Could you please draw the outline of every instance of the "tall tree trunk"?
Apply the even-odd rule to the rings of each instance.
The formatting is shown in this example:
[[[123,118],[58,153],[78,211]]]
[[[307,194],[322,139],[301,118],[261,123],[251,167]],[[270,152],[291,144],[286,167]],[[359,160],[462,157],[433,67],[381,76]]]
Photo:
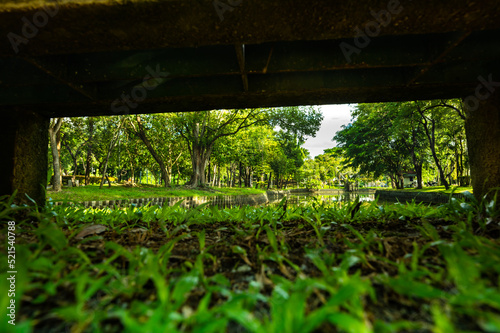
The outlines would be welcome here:
[[[421,189],[423,188],[422,183],[423,182],[422,175],[422,164],[415,164],[415,169],[417,176],[417,189]]]
[[[239,178],[238,180],[240,189],[242,186],[242,164],[243,163],[239,162]]]
[[[72,181],[75,182],[76,180],[76,175],[78,175],[78,162],[76,157],[73,161],[74,162],[73,165],[73,170]]]
[[[215,187],[217,178],[216,174],[217,170],[217,166],[215,163],[213,173],[212,186],[213,187]]]
[[[443,169],[438,157],[435,149],[434,141],[433,139],[431,146],[431,152],[435,163],[438,169],[440,181],[441,184],[444,185],[446,190],[450,187],[446,179],[446,177]]]
[[[252,187],[252,178],[253,172],[252,167],[246,166],[245,169],[245,187]]]
[[[467,117],[465,124],[471,180],[474,195],[478,200],[482,200],[486,194],[492,200],[495,195],[495,188],[500,188],[500,89],[496,89],[489,98],[480,102],[478,109],[474,111],[469,111]]]
[[[60,162],[60,155],[61,137],[59,133],[63,122],[63,118],[56,118],[51,121],[49,128],[49,133],[51,150],[53,161],[54,176],[53,185],[53,191],[60,191],[62,188],[62,180]]]
[[[205,186],[206,181],[205,174],[205,170],[207,166],[212,150],[212,146],[206,147],[202,147],[198,145],[193,143],[191,151],[191,156],[193,172],[189,181],[189,185],[194,188],[200,186]]]
[[[391,186],[394,190],[395,187],[397,190],[397,185],[395,181],[395,177],[391,174],[387,175],[389,176],[391,182]]]
[[[131,182],[135,182],[134,181],[135,163],[134,162],[135,160],[133,159],[131,151],[127,148],[127,152],[129,157],[130,162],[131,160],[130,167],[130,173],[131,173],[130,177],[126,178],[127,183],[130,178]],[[128,169],[125,175],[126,176],[128,176],[129,171]]]
[[[166,187],[170,186],[170,178],[168,170],[162,157],[156,151],[153,147],[147,136],[140,117],[138,114],[136,117],[138,127],[136,127],[131,120],[130,123],[134,131],[143,142],[150,153],[158,164],[160,168],[161,176],[164,182],[164,186]]]
[[[208,164],[207,171],[208,174],[206,179],[207,183],[210,183],[211,181],[211,166],[210,159],[208,159],[207,166]]]
[[[79,146],[73,154],[73,152],[70,146],[67,142],[68,141],[63,139],[63,145],[65,146],[71,157],[73,162],[73,171],[72,180],[74,183],[76,179],[76,175],[78,175],[78,156],[83,146],[89,142],[87,141],[86,141]]]
[[[120,122],[119,125],[110,142],[107,153],[104,163],[100,187],[101,190],[103,185],[105,177],[107,180],[110,188],[111,184],[107,175],[107,168],[109,159],[112,151],[120,135],[120,132],[123,122],[120,118]]]
[[[412,160],[415,170],[417,177],[417,189],[422,189],[423,187],[422,172],[423,159],[419,159],[417,155],[416,150],[418,145],[417,130],[412,130],[412,141],[411,148],[412,156]]]
[[[63,171],[64,171],[60,162],[61,150],[62,144],[62,140],[61,131],[59,130],[56,135],[56,145],[59,158],[59,165],[61,177],[63,175]]]
[[[429,143],[432,155],[439,172],[440,181],[444,185],[446,190],[450,187],[446,179],[443,169],[436,152],[435,145],[436,140],[435,137],[435,119],[428,119],[420,108],[417,103],[418,112],[420,113],[422,119],[422,123]]]
[[[219,164],[217,171],[218,186],[220,189],[221,185],[221,176],[220,172],[221,168]]]
[[[196,149],[193,149],[192,164],[193,172],[190,180],[190,184],[192,187],[196,187],[205,183],[205,162],[202,158],[201,153],[198,153]]]
[[[89,185],[90,183],[91,164],[92,148],[94,129],[94,121],[92,117],[88,117],[88,127],[89,135],[87,149],[86,163],[85,172],[85,185]]]
[[[230,187],[234,187],[235,186],[236,172],[236,165],[233,163],[231,163],[231,180]]]
[[[73,164],[73,169],[72,182],[75,182],[76,178],[76,176],[78,173],[78,163],[77,158],[79,157],[75,154],[72,154],[71,149],[67,146],[68,151],[69,151],[72,158]]]

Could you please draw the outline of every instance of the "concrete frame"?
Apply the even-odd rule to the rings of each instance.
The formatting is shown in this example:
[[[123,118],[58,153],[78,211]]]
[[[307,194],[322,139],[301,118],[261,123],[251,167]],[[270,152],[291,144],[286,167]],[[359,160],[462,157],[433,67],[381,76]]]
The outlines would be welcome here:
[[[466,124],[475,193],[479,198],[491,188],[500,186],[499,127],[499,103],[496,80],[500,80],[500,18],[497,0],[488,0],[474,3],[464,0],[440,2],[432,1],[362,0],[330,1],[274,0],[230,1],[224,10],[214,8],[212,0],[129,1],[124,4],[105,0],[88,1],[6,0],[0,6],[0,35],[6,36],[0,42],[0,88],[0,117],[7,126],[1,152],[3,159],[0,194],[11,194],[17,188],[20,201],[26,201],[26,194],[43,204],[46,178],[47,123],[49,117],[190,111],[224,108],[264,107],[292,105],[372,102],[463,97],[466,101],[478,101],[477,112],[470,112]]]

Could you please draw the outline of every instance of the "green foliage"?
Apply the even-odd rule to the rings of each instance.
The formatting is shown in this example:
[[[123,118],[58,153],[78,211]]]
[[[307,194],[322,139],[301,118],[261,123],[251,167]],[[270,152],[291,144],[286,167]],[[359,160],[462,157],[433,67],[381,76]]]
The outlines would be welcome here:
[[[311,106],[304,107],[286,107],[271,109],[269,113],[269,122],[272,127],[279,127],[279,133],[283,134],[302,142],[304,141],[306,136],[314,137],[317,131],[319,130],[323,116],[319,110]]]
[[[187,197],[210,196],[233,195],[248,195],[265,193],[263,190],[247,188],[217,188],[213,190],[190,189],[183,187],[176,187],[166,188],[150,186],[128,187],[118,185],[104,188],[101,191],[98,186],[89,185],[84,187],[65,188],[59,192],[48,191],[48,199],[54,201],[72,201],[77,202],[88,201],[111,200],[121,200],[137,198],[168,197]]]
[[[402,188],[403,174],[411,170],[417,174],[417,179],[423,183],[424,175],[429,181],[439,177],[442,184],[448,188],[448,183],[452,178],[456,179],[463,178],[468,167],[467,151],[464,126],[464,119],[460,109],[460,102],[456,100],[444,101],[434,101],[364,104],[357,105],[352,114],[353,118],[351,123],[343,127],[333,138],[345,159],[344,166],[356,169],[363,175],[372,175],[376,178],[383,175],[388,176],[396,188]]]
[[[446,205],[437,206],[366,203],[319,203],[290,207],[285,199],[276,207],[241,207],[221,210],[204,205],[190,210],[178,206],[129,208],[121,210],[103,210],[64,206],[35,211],[3,201],[0,212],[1,219],[16,220],[17,248],[20,269],[16,299],[23,310],[18,313],[17,324],[26,331],[131,332],[210,332],[233,331],[268,332],[319,332],[323,331],[366,332],[428,331],[441,332],[496,332],[499,328],[500,294],[498,283],[500,276],[499,211],[496,201],[466,202],[453,199]],[[92,224],[105,225],[106,231],[82,238],[77,235]],[[0,268],[6,272],[7,258],[3,250],[0,255]],[[2,224],[2,233],[6,235],[6,224]]]
[[[323,116],[319,109],[312,107],[285,107],[283,108],[263,108],[177,113],[104,117],[71,118],[64,122],[61,131],[62,147],[60,154],[62,173],[66,175],[66,180],[74,176],[83,184],[84,176],[77,176],[86,172],[91,184],[100,182],[103,172],[119,181],[129,180],[136,183],[161,184],[168,186],[172,184],[205,187],[207,183],[216,184],[226,183],[235,186],[237,180],[246,187],[252,187],[252,178],[269,174],[270,169],[276,169],[275,175],[281,180],[298,170],[307,155],[302,147],[307,136],[314,136],[319,129]],[[50,180],[53,167],[48,176]]]
[[[90,176],[89,178],[90,184],[99,184],[101,180],[102,177],[96,176]],[[82,185],[83,185],[85,180],[85,176],[83,175],[76,175],[74,176],[75,180],[79,180],[79,184]],[[67,184],[68,180],[72,180],[73,178],[73,176],[62,176],[62,178],[63,184]],[[109,177],[109,180],[112,182],[116,182],[118,178],[114,177]]]

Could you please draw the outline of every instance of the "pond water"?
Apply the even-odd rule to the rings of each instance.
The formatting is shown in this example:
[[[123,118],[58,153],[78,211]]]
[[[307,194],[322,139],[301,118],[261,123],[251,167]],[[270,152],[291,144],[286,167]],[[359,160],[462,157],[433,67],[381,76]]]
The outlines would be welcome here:
[[[357,197],[361,201],[371,201],[375,200],[375,191],[347,192],[336,190],[324,190],[316,192],[299,192],[286,194],[288,201],[288,205],[304,205],[312,201],[323,202],[337,202],[348,203],[354,201]],[[285,194],[275,195],[267,194],[267,201],[265,196],[260,197],[246,196],[224,196],[213,199],[213,198],[206,200],[209,201],[211,206],[217,206],[220,208],[228,208],[248,205],[253,206],[273,204],[277,204],[283,199]],[[188,207],[193,207],[197,204],[190,204],[189,200],[187,203]]]
[[[359,201],[371,201],[375,200],[375,191],[365,192],[349,192],[334,190],[329,191],[321,191],[312,193],[308,192],[300,193],[292,193],[288,194],[288,204],[297,205],[301,205],[306,204],[313,201],[324,202],[342,202],[349,203],[355,200],[359,197]],[[269,201],[272,203],[279,202],[282,198]]]
[[[361,201],[373,201],[375,198],[375,191],[346,192],[337,190],[323,190],[314,193],[306,192],[299,192],[286,194],[274,191],[267,192],[267,194],[255,195],[229,196],[207,197],[179,197],[157,198],[137,199],[98,201],[88,201],[80,203],[87,207],[99,208],[110,207],[122,208],[131,205],[138,207],[148,205],[171,206],[177,203],[181,206],[187,208],[192,208],[204,204],[221,208],[228,208],[248,205],[253,206],[279,203],[285,195],[288,196],[288,205],[301,205],[313,201],[345,202],[346,203],[354,201],[358,196]],[[54,202],[55,205],[63,204],[63,202]]]

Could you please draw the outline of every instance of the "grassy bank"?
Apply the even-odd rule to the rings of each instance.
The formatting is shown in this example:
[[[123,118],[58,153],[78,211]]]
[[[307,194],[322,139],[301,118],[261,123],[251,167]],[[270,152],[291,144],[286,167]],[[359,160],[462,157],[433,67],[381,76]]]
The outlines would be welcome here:
[[[98,185],[88,185],[88,186],[65,188],[60,192],[48,191],[47,198],[57,201],[74,201],[78,202],[87,201],[110,200],[137,199],[142,198],[165,197],[186,197],[209,196],[232,195],[244,195],[265,193],[265,190],[249,188],[219,188],[199,189],[195,190],[182,187],[175,187],[169,188],[149,186],[131,187],[127,187],[119,185],[114,185],[110,187],[105,186],[100,190]]]
[[[451,186],[447,191],[444,186],[431,186],[429,187],[424,187],[423,189],[409,188],[402,189],[382,188],[383,187],[378,188],[374,188],[374,189],[391,191],[402,191],[415,192],[436,193],[440,193],[449,194],[453,192],[454,193],[460,193],[465,192],[467,191],[472,193],[473,191],[472,187],[470,185],[469,187]]]
[[[361,205],[336,203],[289,208],[283,203],[277,207],[250,207],[221,210],[205,207],[187,210],[177,206],[95,210],[76,207],[55,207],[51,210],[30,212],[9,203],[0,208],[0,219],[13,223],[0,223],[0,238],[5,247],[9,230],[15,234],[16,304],[16,327],[7,323],[7,291],[0,299],[0,332],[138,332],[259,332],[342,332],[357,333],[380,332],[500,332],[500,246],[499,235],[500,212],[494,203],[473,203],[454,202],[436,207],[421,205],[380,205],[376,202]],[[7,250],[0,252],[0,269],[7,272]],[[0,273],[1,290],[9,290],[6,273]]]

